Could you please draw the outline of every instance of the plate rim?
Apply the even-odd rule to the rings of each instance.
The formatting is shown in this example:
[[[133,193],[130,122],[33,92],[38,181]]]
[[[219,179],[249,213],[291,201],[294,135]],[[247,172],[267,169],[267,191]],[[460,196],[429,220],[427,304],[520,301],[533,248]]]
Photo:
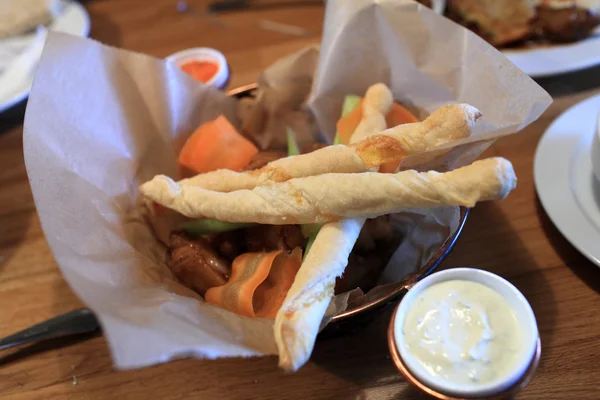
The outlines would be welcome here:
[[[589,220],[579,204],[578,200],[573,193],[570,180],[573,151],[559,153],[563,156],[554,158],[555,164],[564,166],[559,173],[554,172],[550,178],[547,174],[551,173],[544,159],[547,155],[551,139],[558,136],[560,132],[559,127],[574,114],[582,114],[585,123],[585,110],[593,105],[600,113],[600,94],[596,94],[581,101],[570,107],[558,116],[543,133],[537,145],[534,157],[534,185],[540,203],[551,221],[564,238],[578,251],[598,267],[600,267],[600,250],[594,251],[592,246],[581,243],[582,233],[577,234],[573,227],[573,223],[564,222],[567,217],[563,217],[565,204],[573,208],[573,212],[568,214],[570,219],[574,216],[594,233],[594,237],[600,243],[600,236],[597,232],[597,227]],[[586,134],[585,128],[577,130],[575,134],[569,136],[569,143],[573,150],[577,149]],[[549,182],[552,178],[556,187],[567,188],[560,199],[552,198],[552,193],[549,193]],[[593,134],[598,113],[589,116]],[[578,126],[587,126],[582,123]],[[580,226],[577,230],[581,230]]]
[[[600,34],[597,33],[592,36],[573,43],[562,44],[546,47],[533,47],[530,49],[523,50],[501,49],[502,54],[524,72],[532,78],[543,78],[580,71],[600,64]],[[531,69],[523,65],[522,58],[529,59],[537,59],[552,58],[547,63],[548,67]],[[583,57],[579,57],[569,58],[569,55],[576,53],[586,55]],[[557,59],[564,62],[556,64]],[[565,64],[564,60],[570,60]],[[560,55],[560,57],[553,57]]]

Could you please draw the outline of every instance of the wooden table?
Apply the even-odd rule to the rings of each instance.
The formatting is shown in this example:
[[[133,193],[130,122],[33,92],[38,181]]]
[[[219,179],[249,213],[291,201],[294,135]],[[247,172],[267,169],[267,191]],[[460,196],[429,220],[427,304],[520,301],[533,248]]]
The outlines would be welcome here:
[[[556,116],[575,103],[598,92],[589,85],[600,86],[597,69],[541,82],[556,97],[556,101],[540,119],[520,134],[498,142],[489,153],[506,157],[514,163],[520,185],[506,201],[480,204],[472,212],[453,253],[444,263],[444,267],[466,265],[487,269],[510,279],[529,299],[537,316],[543,347],[543,354],[537,375],[519,399],[600,399],[600,271],[572,248],[548,220],[535,195],[532,172],[533,153],[541,134]],[[185,398],[280,399],[332,398],[337,399],[419,399],[425,397],[409,387],[396,371],[388,355],[385,335],[390,312],[381,315],[366,328],[341,338],[319,341],[310,362],[294,375],[286,375],[276,368],[276,358],[228,359],[213,361],[183,360],[142,370],[121,372],[113,370],[104,337],[97,336],[76,341],[66,340],[3,352],[0,359],[0,396],[15,399],[172,399]],[[189,1],[189,13],[178,13],[175,0],[138,1],[134,0],[111,0],[86,2],[92,18],[92,37],[109,44],[162,57],[184,48],[207,45],[221,49],[229,60],[234,73],[231,87],[253,82],[261,70],[279,57],[319,40],[324,10],[320,5],[239,12],[217,17],[206,16],[202,11],[206,1]],[[40,228],[23,162],[22,106],[0,119],[0,300],[0,336],[6,335],[81,305],[60,274]],[[299,37],[258,28],[259,19],[300,26],[313,36]]]

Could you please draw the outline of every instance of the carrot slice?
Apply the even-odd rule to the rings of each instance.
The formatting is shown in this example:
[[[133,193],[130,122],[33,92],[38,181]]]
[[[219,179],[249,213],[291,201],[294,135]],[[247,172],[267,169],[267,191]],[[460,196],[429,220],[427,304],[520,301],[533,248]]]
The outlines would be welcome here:
[[[362,111],[363,99],[361,99],[360,103],[355,109],[338,120],[336,127],[341,143],[348,144],[352,135],[360,123],[362,118]],[[406,108],[398,103],[394,102],[390,110],[386,116],[386,121],[389,128],[402,124],[408,123],[419,122],[419,119]]]
[[[198,127],[185,143],[179,155],[179,162],[183,175],[202,173],[222,169],[228,169],[238,171],[242,170],[258,152],[255,145],[240,134],[231,124],[225,116],[221,115],[213,121],[208,122]]]
[[[400,104],[396,103],[393,103],[392,107],[386,116],[386,122],[388,127],[392,127],[403,124],[410,123],[419,122],[420,120],[415,116],[410,111]],[[380,166],[379,172],[384,173],[395,173],[400,164],[400,161],[393,161]]]
[[[363,99],[361,99],[358,106],[352,111],[339,119],[336,125],[336,129],[339,136],[340,142],[343,144],[350,144],[350,139],[360,122],[362,118]]]
[[[394,127],[398,125],[409,123],[419,122],[419,119],[406,108],[398,103],[394,102],[390,110],[386,116],[386,121],[388,128]]]
[[[276,315],[294,281],[296,275],[302,263],[302,248],[296,248],[290,253],[282,253],[277,256],[274,261],[267,279],[256,289],[253,301],[253,306],[257,317],[268,318],[275,318]]]
[[[301,265],[302,251],[298,248],[290,254],[281,250],[272,252],[246,253],[239,256],[232,262],[232,273],[228,282],[224,285],[208,289],[205,296],[207,302],[217,305],[236,313],[250,317],[274,318],[294,280],[296,274]]]
[[[398,168],[400,164],[400,161],[390,161],[392,162],[385,163],[380,166],[378,172],[383,173],[395,173]]]

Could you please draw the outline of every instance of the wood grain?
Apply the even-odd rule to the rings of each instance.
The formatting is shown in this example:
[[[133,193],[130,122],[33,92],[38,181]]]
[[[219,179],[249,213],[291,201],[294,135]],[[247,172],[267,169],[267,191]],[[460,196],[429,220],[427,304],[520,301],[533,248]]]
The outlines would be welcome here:
[[[554,118],[571,105],[598,92],[600,68],[540,82],[556,97],[555,103],[539,120],[520,134],[498,142],[488,153],[507,157],[514,163],[519,179],[518,189],[505,201],[482,204],[473,210],[453,254],[444,263],[444,267],[466,265],[487,269],[510,279],[529,299],[537,316],[543,345],[541,365],[529,387],[519,395],[519,399],[597,399],[600,392],[600,314],[599,309],[600,271],[572,248],[551,224],[536,198],[532,173],[533,154],[540,136]],[[208,361],[182,360],[138,371],[113,371],[106,341],[100,336],[74,341],[66,340],[2,352],[0,356],[0,396],[13,399],[170,399],[193,398],[258,399],[420,399],[424,396],[408,386],[396,371],[388,355],[385,337],[390,311],[380,315],[367,327],[345,337],[319,341],[310,362],[295,375],[287,375],[278,370],[275,357]],[[109,44],[161,57],[187,47],[208,46],[221,49],[229,59],[233,73],[232,87],[253,82],[261,70],[279,57],[319,40],[324,8],[317,6],[265,9],[210,16],[203,11],[207,1],[188,1],[191,11],[183,14],[176,11],[176,0],[111,0],[85,2],[92,17],[92,37]],[[21,123],[24,109],[22,105],[0,118],[0,302],[0,335],[5,335],[81,305],[59,273],[43,234],[29,187],[23,160]],[[260,19],[290,24],[306,29],[313,36],[299,37],[263,30],[256,24]]]

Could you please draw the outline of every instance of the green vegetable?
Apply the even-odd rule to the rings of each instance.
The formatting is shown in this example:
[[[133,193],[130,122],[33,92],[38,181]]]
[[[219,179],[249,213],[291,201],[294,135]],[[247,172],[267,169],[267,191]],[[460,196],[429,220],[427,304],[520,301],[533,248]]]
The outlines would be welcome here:
[[[354,110],[359,104],[361,100],[361,97],[356,95],[349,95],[345,97],[342,109],[342,117],[348,114]]]
[[[342,108],[342,117],[352,112],[355,108],[359,106],[361,100],[361,96],[351,95],[347,95],[344,100]],[[337,132],[333,142],[334,145],[341,144],[341,141],[338,133]]]
[[[302,233],[305,238],[309,238],[312,236],[316,236],[323,225],[323,223],[315,223],[311,224],[306,224],[301,226]]]
[[[304,237],[308,239],[306,248],[304,252],[303,259],[304,260],[316,238],[320,230],[324,223],[315,223],[309,224],[301,225],[301,230]]]
[[[296,136],[294,131],[289,127],[286,127],[287,142],[288,148],[288,156],[293,156],[298,155],[300,154],[300,150],[296,140]]]
[[[302,261],[304,261],[312,246],[316,238],[317,234],[316,234],[313,236],[309,237],[307,243],[306,248],[304,252]]]
[[[339,133],[336,132],[336,134],[334,138],[333,145],[336,145],[341,144],[341,140],[339,136]]]
[[[199,219],[181,224],[181,228],[187,233],[196,236],[206,234],[213,234],[237,230],[246,228],[255,224],[241,223],[234,223],[211,219]]]

